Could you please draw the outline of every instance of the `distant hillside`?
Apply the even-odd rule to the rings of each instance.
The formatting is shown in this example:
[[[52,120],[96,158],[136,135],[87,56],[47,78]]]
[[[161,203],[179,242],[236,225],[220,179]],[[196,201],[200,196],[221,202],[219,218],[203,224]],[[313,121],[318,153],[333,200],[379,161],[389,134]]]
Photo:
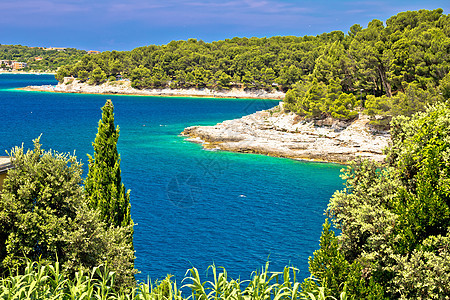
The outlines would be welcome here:
[[[54,48],[30,47],[19,45],[0,45],[0,61],[3,61],[3,69],[7,69],[11,64],[14,61],[26,63],[28,65],[23,70],[55,71],[61,66],[75,63],[81,59],[87,52],[83,50],[79,50],[72,48]],[[0,68],[2,68],[1,64]]]

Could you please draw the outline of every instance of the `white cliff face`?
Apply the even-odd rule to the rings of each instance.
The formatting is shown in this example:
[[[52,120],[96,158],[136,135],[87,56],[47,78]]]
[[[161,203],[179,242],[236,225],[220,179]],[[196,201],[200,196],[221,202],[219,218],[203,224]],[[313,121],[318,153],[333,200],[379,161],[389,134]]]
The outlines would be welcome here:
[[[194,142],[202,141],[205,148],[218,148],[224,150],[239,152],[259,153],[274,156],[307,160],[346,163],[358,157],[366,158],[381,162],[385,157],[382,150],[389,145],[390,137],[388,133],[376,133],[370,130],[368,116],[360,115],[358,119],[350,123],[328,119],[317,122],[303,121],[296,114],[279,112],[279,107],[270,110],[258,112],[239,119],[226,121],[213,126],[195,126],[186,128],[181,134],[189,137]]]

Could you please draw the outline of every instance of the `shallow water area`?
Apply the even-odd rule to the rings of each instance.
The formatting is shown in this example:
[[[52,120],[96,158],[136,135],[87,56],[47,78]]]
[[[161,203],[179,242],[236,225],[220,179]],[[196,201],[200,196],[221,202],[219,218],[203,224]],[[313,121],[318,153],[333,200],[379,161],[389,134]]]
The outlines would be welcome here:
[[[178,134],[186,127],[196,125],[211,125],[275,106],[279,100],[223,99],[68,94],[18,91],[13,88],[35,85],[57,84],[52,75],[18,75],[0,74],[0,155],[6,155],[4,151],[23,144],[27,148],[32,147],[32,140],[42,134],[41,141],[44,148],[74,153],[85,163],[84,168],[87,175],[87,153],[93,154],[92,146],[101,114],[101,109],[107,99],[112,99],[115,107],[115,123],[120,126],[119,151],[121,155],[122,179],[127,189],[131,189],[132,214],[135,224],[136,267],[142,272],[136,276],[140,280],[161,278],[171,273],[180,282],[188,268],[194,266],[204,275],[208,265],[224,266],[232,278],[248,279],[252,271],[262,267],[268,259],[272,270],[280,272],[285,265],[298,266],[302,277],[308,276],[307,258],[318,248],[320,234],[325,217],[323,213],[334,190],[343,188],[339,175],[340,165],[297,161],[257,155],[202,150],[201,145],[188,142]]]

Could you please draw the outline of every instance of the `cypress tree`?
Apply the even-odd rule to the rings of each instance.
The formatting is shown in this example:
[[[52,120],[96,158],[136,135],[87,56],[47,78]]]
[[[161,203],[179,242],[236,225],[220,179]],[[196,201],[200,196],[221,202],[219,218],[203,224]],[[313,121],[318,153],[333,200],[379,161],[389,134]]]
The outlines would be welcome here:
[[[88,155],[89,159],[89,168],[88,175],[85,181],[85,188],[86,196],[92,208],[100,210],[100,216],[107,225],[117,227],[119,226],[124,227],[132,224],[130,213],[130,192],[125,190],[124,184],[121,181],[120,158],[117,149],[117,143],[119,136],[119,127],[114,125],[114,107],[112,101],[108,99],[102,109],[102,118],[99,122],[97,135],[93,144],[94,150],[94,157]]]

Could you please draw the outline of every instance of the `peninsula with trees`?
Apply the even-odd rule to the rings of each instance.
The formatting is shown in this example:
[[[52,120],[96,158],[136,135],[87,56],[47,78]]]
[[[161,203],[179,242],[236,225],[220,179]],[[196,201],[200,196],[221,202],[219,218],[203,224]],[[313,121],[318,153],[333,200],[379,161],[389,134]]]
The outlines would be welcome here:
[[[209,43],[192,39],[185,41],[174,41],[162,46],[151,45],[124,52],[106,51],[96,55],[85,55],[78,62],[63,66],[57,71],[56,78],[62,84],[67,77],[93,85],[127,79],[135,89],[198,89],[227,90],[232,89],[278,91],[286,93],[286,109],[306,117],[319,118],[327,115],[340,119],[350,119],[356,117],[355,108],[363,105],[370,115],[387,115],[410,114],[425,109],[424,97],[433,101],[443,92],[437,89],[449,71],[449,40],[450,16],[443,14],[442,8],[431,11],[426,10],[403,12],[388,19],[385,24],[378,20],[373,20],[364,28],[358,24],[353,25],[347,33],[336,31],[315,36],[297,37],[293,36],[264,38],[235,38]]]
[[[191,127],[182,132],[194,141],[203,143],[205,147],[242,152],[249,152],[301,159],[340,162],[347,162],[359,156],[380,160],[384,158],[383,149],[389,142],[389,125],[392,118],[399,115],[409,116],[422,111],[429,105],[445,101],[449,97],[450,75],[450,16],[443,14],[443,9],[402,12],[388,19],[385,24],[375,19],[364,28],[358,24],[352,25],[347,34],[337,30],[316,36],[256,38],[236,38],[209,43],[192,39],[185,41],[173,41],[166,45],[140,47],[128,52],[107,51],[100,54],[83,56],[78,62],[61,67],[55,76],[60,82],[57,86],[28,87],[29,90],[87,93],[258,98],[283,99],[280,112],[276,108],[266,113],[261,113],[209,127]]]

